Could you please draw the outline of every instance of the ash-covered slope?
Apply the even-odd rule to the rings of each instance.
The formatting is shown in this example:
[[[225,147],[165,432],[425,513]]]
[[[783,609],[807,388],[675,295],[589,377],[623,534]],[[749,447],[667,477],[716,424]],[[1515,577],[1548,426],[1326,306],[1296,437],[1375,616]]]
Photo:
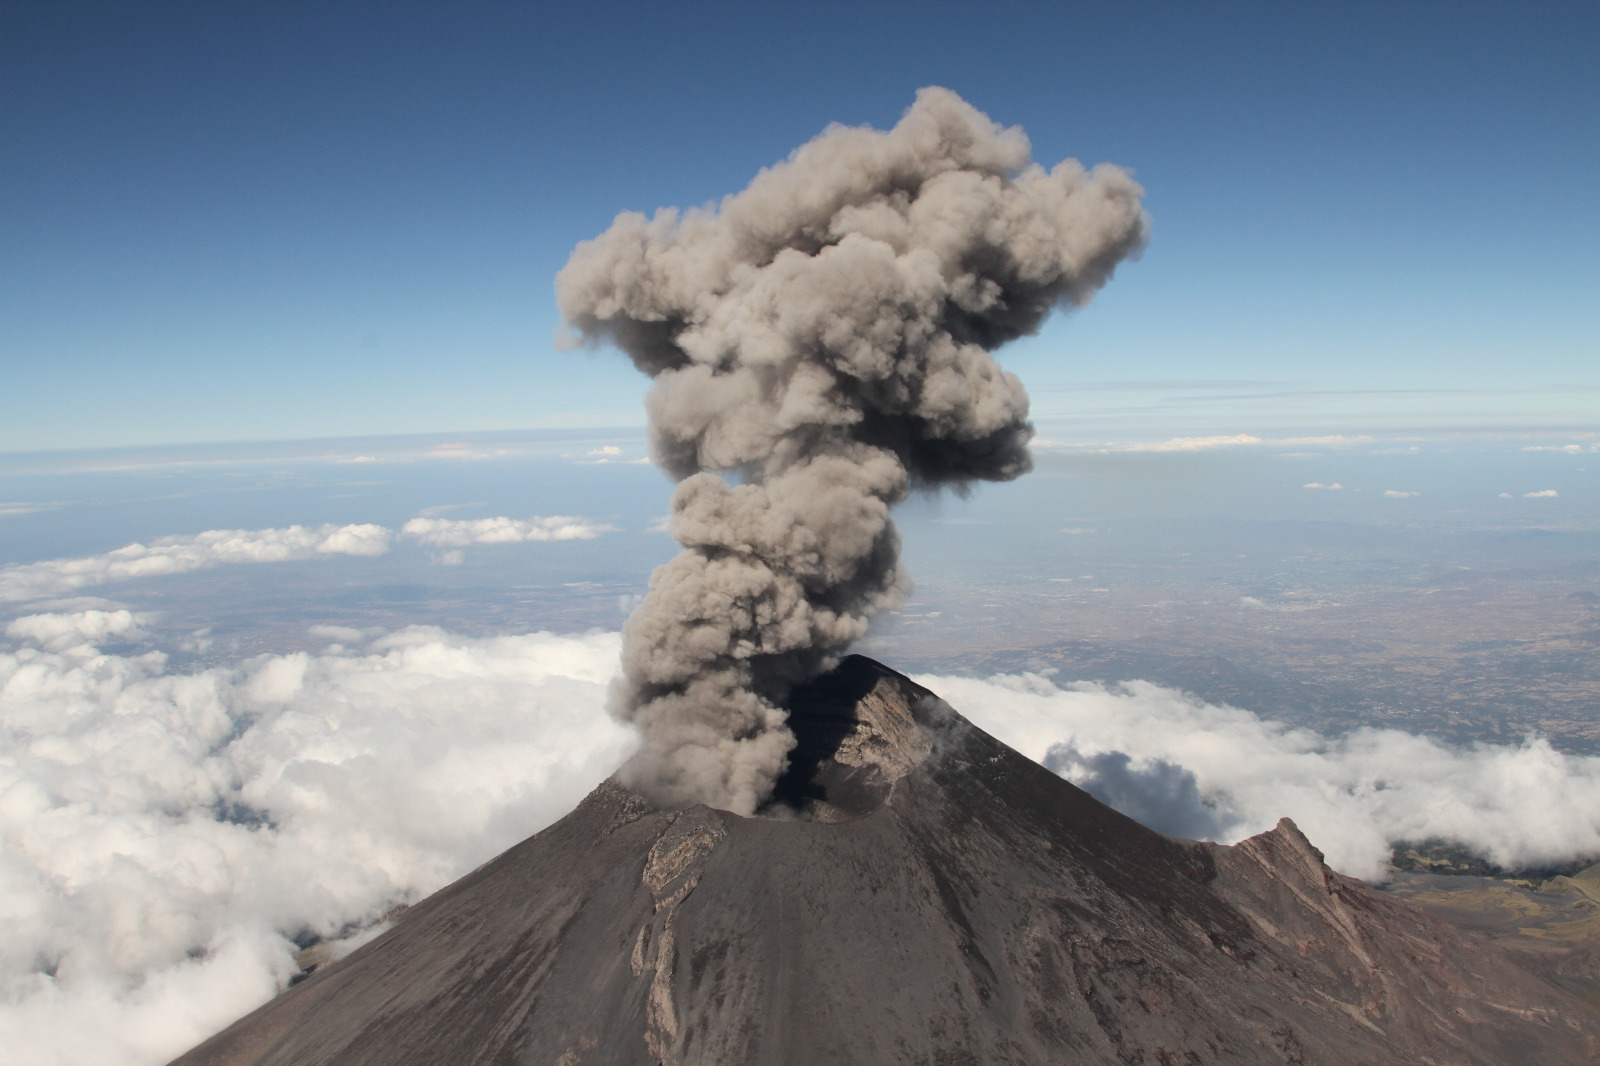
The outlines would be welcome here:
[[[660,811],[613,781],[601,785],[568,817],[411,909],[388,934],[308,979],[177,1061],[183,1066],[519,1064],[815,1064],[1576,1063],[1600,1059],[1600,1025],[1574,1003],[1481,941],[1331,871],[1291,822],[1231,848],[1169,839],[1140,826],[976,729],[925,690],[874,662],[855,656],[792,700],[799,747],[768,817],[746,818],[706,807]]]

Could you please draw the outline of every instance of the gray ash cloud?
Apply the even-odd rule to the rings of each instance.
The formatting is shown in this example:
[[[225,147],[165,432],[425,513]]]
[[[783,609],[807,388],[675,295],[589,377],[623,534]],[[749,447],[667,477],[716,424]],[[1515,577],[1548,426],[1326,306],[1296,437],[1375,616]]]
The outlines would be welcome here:
[[[1013,479],[1030,469],[1027,392],[989,353],[1004,342],[1034,331],[1053,309],[1085,303],[1147,236],[1139,186],[1121,169],[1066,161],[1049,170],[1033,163],[1021,129],[1000,127],[948,89],[928,88],[891,131],[833,126],[713,208],[620,214],[605,234],[579,245],[556,280],[560,312],[584,341],[615,343],[654,381],[647,401],[653,458],[676,479],[671,528],[683,551],[653,575],[650,594],[628,619],[614,712],[640,729],[642,748],[623,773],[627,783],[666,805],[698,802],[749,813],[767,796],[793,742],[780,705],[791,684],[830,666],[881,611],[903,600],[909,590],[889,509],[914,489]]]

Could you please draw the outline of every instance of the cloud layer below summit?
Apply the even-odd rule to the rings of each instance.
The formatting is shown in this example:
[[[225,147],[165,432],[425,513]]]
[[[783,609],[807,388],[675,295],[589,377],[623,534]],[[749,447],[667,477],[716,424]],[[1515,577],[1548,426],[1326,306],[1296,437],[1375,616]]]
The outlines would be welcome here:
[[[156,1066],[275,993],[293,972],[294,935],[337,937],[369,927],[395,902],[418,899],[560,816],[632,752],[636,738],[603,710],[621,646],[616,632],[564,638],[543,632],[476,639],[420,626],[387,633],[317,626],[324,651],[255,657],[188,673],[171,668],[135,611],[34,613],[10,622],[0,657],[0,908],[14,934],[0,944],[0,1045],[26,1049],[28,1061]],[[1392,839],[1456,839],[1507,865],[1560,861],[1600,850],[1600,759],[1560,755],[1542,741],[1464,749],[1389,729],[1327,737],[1141,681],[1110,687],[1023,675],[988,678],[918,677],[980,726],[1134,816],[1166,832],[1232,841],[1292,816],[1342,872],[1378,876]]]

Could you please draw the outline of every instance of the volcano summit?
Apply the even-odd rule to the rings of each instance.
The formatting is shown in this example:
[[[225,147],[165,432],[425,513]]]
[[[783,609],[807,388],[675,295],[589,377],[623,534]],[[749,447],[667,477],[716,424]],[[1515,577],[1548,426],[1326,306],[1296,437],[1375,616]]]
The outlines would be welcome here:
[[[1600,1021],[1488,944],[1332,871],[1291,822],[1231,847],[1168,838],[1137,824],[977,729],[931,693],[874,661],[853,655],[832,672],[794,690],[787,705],[797,745],[771,802],[754,818],[704,806],[665,810],[609,779],[564,819],[407,911],[385,935],[307,979],[175,1062],[174,1066],[581,1064],[1249,1064],[1578,1063],[1600,1057]]]

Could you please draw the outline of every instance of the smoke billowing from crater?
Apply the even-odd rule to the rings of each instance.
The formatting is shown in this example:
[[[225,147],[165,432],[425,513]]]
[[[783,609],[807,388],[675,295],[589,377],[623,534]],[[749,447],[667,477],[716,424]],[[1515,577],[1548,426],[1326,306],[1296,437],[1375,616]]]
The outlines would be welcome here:
[[[617,344],[654,383],[647,401],[653,457],[676,479],[671,529],[684,550],[652,576],[651,591],[624,628],[623,673],[613,694],[614,710],[642,732],[641,750],[624,770],[628,783],[665,805],[698,802],[749,813],[768,795],[793,742],[779,705],[793,683],[830,666],[877,614],[909,591],[889,510],[912,488],[1015,478],[1030,469],[1027,392],[989,353],[1001,343],[1034,331],[1055,307],[1085,303],[1146,237],[1140,187],[1121,169],[1065,161],[1049,171],[1033,163],[1022,130],[1001,128],[949,90],[928,88],[891,131],[833,126],[714,208],[620,214],[605,234],[579,245],[556,280],[560,312],[584,340]]]

